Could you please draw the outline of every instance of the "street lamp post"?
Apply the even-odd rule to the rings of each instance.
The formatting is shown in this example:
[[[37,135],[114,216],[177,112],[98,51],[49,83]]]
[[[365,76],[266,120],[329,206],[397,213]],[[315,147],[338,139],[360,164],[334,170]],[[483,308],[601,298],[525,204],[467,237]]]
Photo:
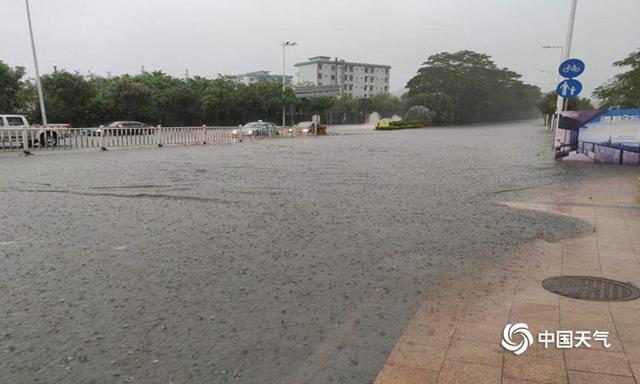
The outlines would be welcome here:
[[[550,93],[554,88],[554,78],[553,74],[554,72],[550,70],[540,70],[541,73],[545,73],[549,75],[549,83],[548,88]],[[546,127],[550,122],[550,114],[545,114],[544,117],[544,121]]]
[[[286,99],[285,101],[286,87],[286,47],[289,46],[295,46],[299,45],[295,42],[287,41],[282,42],[283,54],[282,90],[282,95],[283,99],[282,104],[282,126],[284,130],[286,123]],[[292,129],[292,137],[295,133]]]
[[[38,63],[35,45],[32,27],[31,17],[30,13],[29,0],[25,0],[29,31],[30,35],[31,45],[34,63],[36,78],[36,83],[38,95],[42,118],[43,125],[47,125],[47,120],[45,107],[41,83]]]
[[[549,75],[549,90],[553,90],[553,74],[554,72],[550,70],[540,70],[540,72],[545,73]]]
[[[565,39],[565,44],[561,51],[562,55],[561,63],[570,57],[575,18],[577,5],[577,0],[571,0],[571,6],[568,25],[567,32]],[[556,107],[557,117],[554,133],[556,136],[559,128],[560,112],[566,110],[568,106],[568,100],[562,99],[562,101],[558,94]],[[554,138],[554,146],[556,141]]]
[[[557,95],[556,108],[556,112],[552,116],[551,124],[550,129],[554,129],[556,116],[563,108],[563,100]],[[558,63],[558,67],[564,59],[564,47],[561,45],[546,45],[541,48],[546,49],[560,49],[560,60]],[[560,80],[560,76],[557,68],[554,68],[556,73],[556,84],[558,84]],[[557,117],[559,120],[559,115]]]

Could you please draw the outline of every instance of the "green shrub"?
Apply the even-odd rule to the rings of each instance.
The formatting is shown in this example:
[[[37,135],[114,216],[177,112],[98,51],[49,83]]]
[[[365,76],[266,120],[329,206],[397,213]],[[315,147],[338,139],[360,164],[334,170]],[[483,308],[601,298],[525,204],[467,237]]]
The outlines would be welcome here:
[[[389,130],[402,129],[421,128],[425,126],[424,124],[419,121],[415,120],[400,120],[396,121],[390,121],[389,123],[389,127],[378,127],[375,129],[382,130]]]

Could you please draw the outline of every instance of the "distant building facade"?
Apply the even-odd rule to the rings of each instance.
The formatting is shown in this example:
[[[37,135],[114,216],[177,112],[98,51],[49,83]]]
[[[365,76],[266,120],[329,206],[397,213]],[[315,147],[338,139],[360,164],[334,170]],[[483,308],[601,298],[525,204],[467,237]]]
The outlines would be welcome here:
[[[316,56],[308,59],[307,61],[295,64],[298,69],[298,81],[299,87],[323,87],[332,86],[331,88],[336,90],[335,96],[347,95],[355,98],[366,98],[377,94],[389,92],[390,71],[391,67],[386,65],[350,62],[344,60],[332,59],[327,56]]]
[[[273,81],[282,82],[282,75],[271,74],[270,71],[257,71],[253,72],[247,73],[231,76],[236,82],[241,83],[248,85],[256,83],[262,81]],[[285,81],[288,86],[292,85],[293,80],[293,76],[285,76]]]

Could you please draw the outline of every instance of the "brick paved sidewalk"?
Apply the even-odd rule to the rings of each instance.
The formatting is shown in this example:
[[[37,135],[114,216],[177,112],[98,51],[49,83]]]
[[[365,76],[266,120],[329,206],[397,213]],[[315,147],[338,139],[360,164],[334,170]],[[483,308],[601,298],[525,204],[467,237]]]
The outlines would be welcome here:
[[[547,292],[540,284],[544,278],[561,275],[589,275],[630,282],[640,287],[640,182],[634,178],[616,178],[593,182],[589,181],[571,193],[557,194],[526,203],[507,203],[514,208],[541,210],[575,217],[592,223],[596,229],[592,235],[552,243],[541,240],[525,245],[501,270],[495,270],[482,277],[482,283],[471,287],[462,281],[453,282],[451,289],[423,304],[409,324],[387,359],[376,380],[375,384],[452,383],[530,383],[640,383],[640,300],[621,302],[596,302],[571,299]],[[603,348],[602,343],[591,341],[591,348],[556,349],[554,345],[547,349],[537,341],[537,334],[544,330],[570,330],[609,331],[610,348]],[[536,341],[519,357],[501,347],[502,333],[506,323],[526,322]]]

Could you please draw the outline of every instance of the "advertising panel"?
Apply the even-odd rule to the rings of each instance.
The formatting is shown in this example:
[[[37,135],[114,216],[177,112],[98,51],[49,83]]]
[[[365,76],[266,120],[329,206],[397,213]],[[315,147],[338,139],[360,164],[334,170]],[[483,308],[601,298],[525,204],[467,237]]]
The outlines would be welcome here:
[[[555,159],[591,161],[601,163],[610,163],[640,166],[640,109],[618,109],[605,111],[562,111],[555,140]]]

